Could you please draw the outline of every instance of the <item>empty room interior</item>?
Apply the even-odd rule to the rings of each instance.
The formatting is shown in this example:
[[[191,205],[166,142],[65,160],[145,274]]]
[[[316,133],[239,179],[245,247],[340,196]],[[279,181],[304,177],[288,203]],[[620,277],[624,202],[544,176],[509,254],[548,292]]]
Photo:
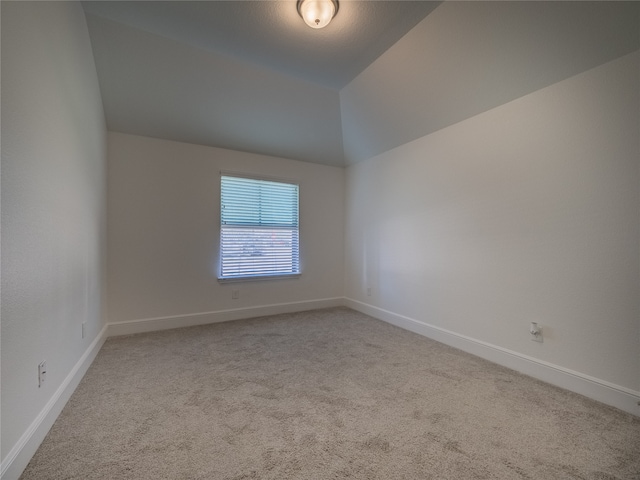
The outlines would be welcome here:
[[[490,479],[640,479],[640,3],[631,1],[367,1],[345,0],[181,1],[1,1],[1,479]]]

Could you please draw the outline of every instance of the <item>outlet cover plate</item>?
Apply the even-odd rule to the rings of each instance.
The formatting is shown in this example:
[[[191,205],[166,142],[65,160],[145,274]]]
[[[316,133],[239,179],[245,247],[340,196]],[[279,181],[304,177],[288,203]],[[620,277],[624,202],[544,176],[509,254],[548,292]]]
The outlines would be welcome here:
[[[40,388],[45,381],[46,379],[47,368],[46,361],[42,361],[38,366],[38,385]]]
[[[542,327],[538,327],[538,334],[536,335],[531,334],[531,341],[542,343],[543,343],[543,332]]]

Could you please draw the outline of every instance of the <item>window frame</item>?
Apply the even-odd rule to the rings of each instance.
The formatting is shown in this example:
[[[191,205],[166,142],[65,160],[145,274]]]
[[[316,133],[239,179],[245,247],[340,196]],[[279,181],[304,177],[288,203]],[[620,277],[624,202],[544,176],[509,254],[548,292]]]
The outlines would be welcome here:
[[[219,180],[219,198],[220,204],[218,222],[219,229],[218,268],[218,282],[225,283],[256,282],[289,279],[298,279],[302,274],[301,236],[300,219],[300,181],[289,178],[252,174],[248,173],[240,172],[220,171]],[[248,180],[271,182],[293,185],[297,186],[297,261],[298,271],[290,273],[278,273],[259,275],[252,274],[250,275],[223,276],[223,227],[222,212],[223,208],[222,191],[222,177],[235,177]]]

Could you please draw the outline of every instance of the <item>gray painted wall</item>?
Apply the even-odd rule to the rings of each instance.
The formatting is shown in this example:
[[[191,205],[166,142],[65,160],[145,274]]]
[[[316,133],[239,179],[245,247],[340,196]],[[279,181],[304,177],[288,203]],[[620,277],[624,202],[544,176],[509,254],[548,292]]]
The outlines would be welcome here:
[[[2,324],[1,357],[2,379],[2,463],[45,407],[106,323],[102,313],[104,285],[103,279],[106,247],[106,130],[97,78],[83,10],[78,2],[2,2],[2,178],[1,182],[2,299],[1,306]],[[38,388],[38,364],[45,359],[48,365],[47,381]],[[86,322],[86,337],[82,338],[82,322]]]
[[[339,297],[343,296],[344,215],[344,170],[340,168],[215,148],[115,133],[109,133],[108,203],[108,309],[110,322],[123,322],[173,316],[177,317],[212,312]],[[287,179],[300,183],[300,242],[302,275],[297,279],[220,284],[217,279],[219,270],[220,171],[227,171]],[[239,291],[239,299],[232,299],[232,290]]]
[[[640,396],[640,214],[640,50],[349,167],[346,186],[346,297],[487,344],[582,374]],[[530,341],[528,327],[533,320],[543,326],[544,344]]]
[[[118,93],[116,102],[135,104],[151,114],[162,108],[175,116],[175,123],[161,131],[170,140],[177,131],[200,144],[197,128],[212,129],[233,148],[251,149],[224,129],[227,121],[246,128],[272,145],[261,153],[340,164],[344,132],[346,160],[362,162],[347,169],[346,190],[341,169],[313,166],[279,158],[111,133],[110,280],[113,284],[112,321],[192,313],[216,309],[339,295],[343,288],[340,265],[346,256],[346,296],[633,390],[640,391],[639,221],[639,71],[638,50],[638,3],[544,3],[558,14],[535,16],[530,4],[490,3],[446,2],[339,94],[224,58],[184,51],[179,44],[104,23],[96,36],[115,36],[120,47],[104,52],[107,71],[116,62],[145,64],[145,76],[107,74],[102,94]],[[2,2],[2,456],[3,462],[104,325],[102,312],[105,239],[105,124],[85,18],[79,4],[71,2]],[[247,286],[238,304],[201,269],[207,251],[215,251],[215,226],[194,220],[193,213],[215,212],[215,193],[204,180],[221,167],[301,177],[307,186],[306,210],[310,275],[290,292],[274,283]],[[202,102],[194,130],[183,130],[182,101],[161,106],[177,78],[185,81]],[[530,343],[525,329],[532,319],[545,326],[545,344]],[[120,120],[149,135],[146,124],[125,108]],[[49,362],[49,377],[43,388],[37,388],[37,363]],[[206,77],[183,78],[191,65],[202,62],[209,69]],[[149,202],[149,231],[137,228],[145,212],[128,207]],[[117,289],[117,282],[134,278],[141,297]],[[139,35],[142,49],[129,52],[127,40]],[[213,81],[219,94],[208,98],[205,83]],[[149,54],[166,50],[168,61],[162,63]],[[284,149],[278,139],[286,137],[298,143]],[[180,253],[190,247],[194,253],[184,264]],[[217,108],[224,113],[219,120],[208,115]],[[87,321],[87,337],[81,338],[81,322]],[[346,224],[346,254],[340,247]],[[346,195],[346,222],[342,222],[344,191]]]

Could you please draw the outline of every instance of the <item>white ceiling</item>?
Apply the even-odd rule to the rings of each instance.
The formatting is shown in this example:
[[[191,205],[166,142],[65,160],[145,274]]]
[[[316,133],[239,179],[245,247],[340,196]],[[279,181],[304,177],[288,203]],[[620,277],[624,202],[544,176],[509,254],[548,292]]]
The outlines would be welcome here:
[[[596,1],[497,1],[476,1],[468,2],[448,1],[440,6],[394,45],[340,92],[344,155],[347,164],[366,159],[596,67],[640,48],[640,2]]]
[[[83,1],[109,130],[338,166],[349,164],[372,156],[640,48],[640,2],[460,2],[341,0],[338,14],[328,27],[317,31],[306,26],[296,12],[296,0],[220,1],[89,1]]]
[[[340,166],[344,165],[339,90],[436,7],[441,2],[419,1],[341,1],[337,15],[325,29],[309,29],[298,15],[295,0],[262,0],[258,1],[83,1],[94,53],[108,128],[115,131]]]
[[[206,50],[227,55],[334,89],[342,88],[367,66],[419,22],[441,2],[429,1],[371,1],[341,0],[337,15],[326,28],[315,30],[305,25],[297,13],[296,0],[230,1],[89,1],[83,3],[86,13],[104,18]]]

